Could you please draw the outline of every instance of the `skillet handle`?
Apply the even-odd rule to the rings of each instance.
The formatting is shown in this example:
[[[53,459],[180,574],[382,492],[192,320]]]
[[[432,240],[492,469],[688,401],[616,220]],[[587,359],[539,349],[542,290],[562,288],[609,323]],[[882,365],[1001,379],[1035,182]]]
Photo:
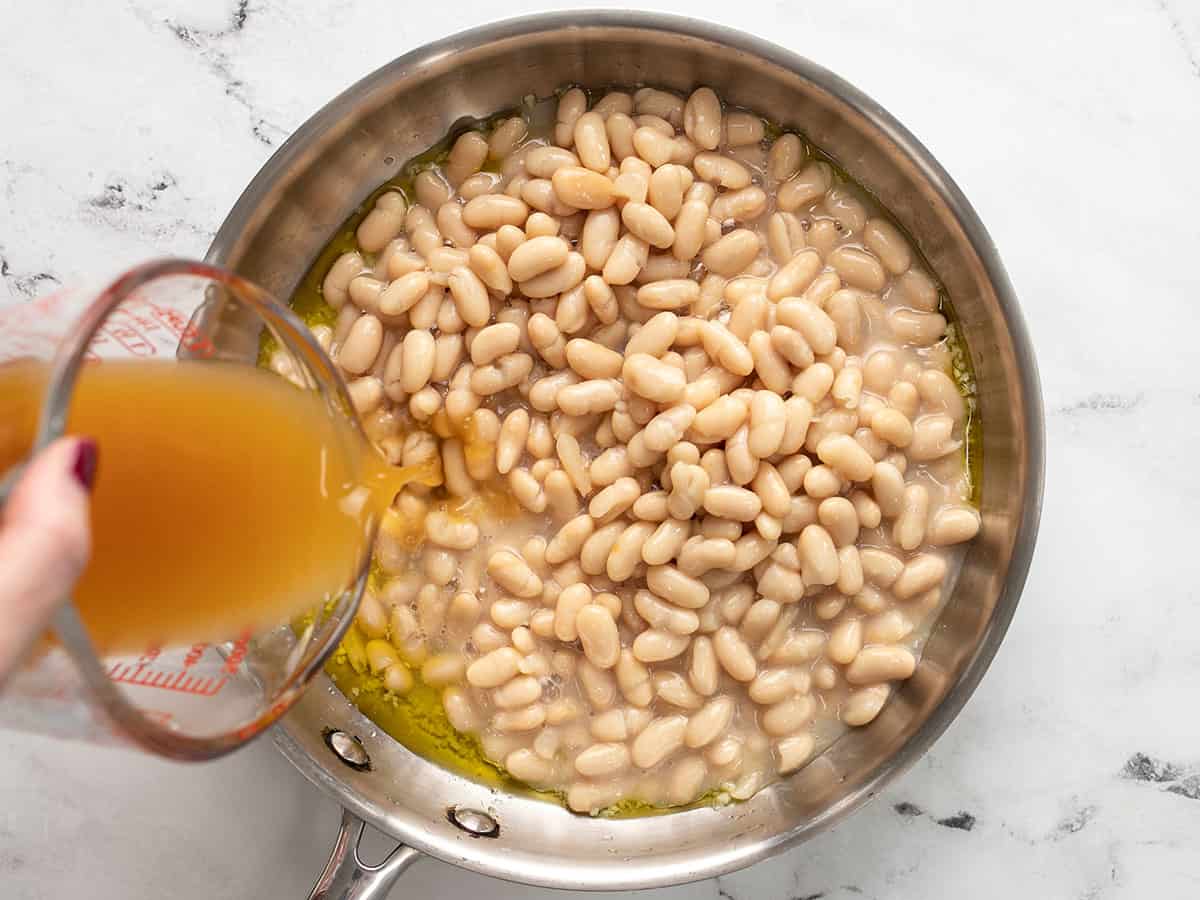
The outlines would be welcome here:
[[[396,880],[420,854],[418,850],[400,844],[378,865],[370,866],[359,858],[359,846],[365,827],[364,822],[348,810],[343,810],[339,833],[326,866],[309,896],[309,900],[385,900]]]

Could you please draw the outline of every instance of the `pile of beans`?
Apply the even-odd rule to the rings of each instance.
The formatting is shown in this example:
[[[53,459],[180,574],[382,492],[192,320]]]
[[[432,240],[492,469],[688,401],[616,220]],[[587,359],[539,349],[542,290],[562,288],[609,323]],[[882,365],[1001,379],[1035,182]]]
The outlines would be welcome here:
[[[726,108],[708,87],[684,97],[650,88],[607,94],[593,104],[576,87],[561,94],[551,124],[540,130],[520,115],[458,137],[444,162],[417,174],[410,193],[383,192],[357,228],[357,249],[338,258],[322,282],[337,325],[315,329],[345,375],[368,432],[398,465],[440,460],[443,487],[405,489],[382,525],[376,556],[391,580],[365,598],[358,617],[370,666],[390,691],[405,692],[417,676],[440,691],[454,727],[478,736],[489,757],[532,786],[564,791],[570,809],[595,812],[629,797],[659,805],[747,797],[772,779],[795,770],[845,728],[871,722],[896,682],[908,677],[956,559],[950,547],[973,538],[979,527],[961,460],[967,406],[953,378],[938,290],[899,231],[793,133],[769,139],[761,118]]]

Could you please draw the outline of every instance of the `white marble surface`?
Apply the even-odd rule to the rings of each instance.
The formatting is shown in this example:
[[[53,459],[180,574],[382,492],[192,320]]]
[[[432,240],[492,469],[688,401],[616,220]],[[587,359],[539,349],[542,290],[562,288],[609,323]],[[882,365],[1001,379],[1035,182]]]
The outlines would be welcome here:
[[[1194,511],[1200,500],[1200,388],[1194,334],[1200,323],[1200,167],[1200,9],[1194,0],[1012,0],[1001,5],[952,2],[724,3],[655,4],[761,33],[834,69],[884,103],[926,143],[959,182],[991,229],[1020,294],[1038,351],[1047,407],[1048,475],[1041,539],[1025,596],[1004,646],[972,702],[927,757],[864,810],[809,844],[739,874],[647,897],[776,900],[803,898],[1179,898],[1200,896],[1200,567]],[[373,68],[423,42],[490,19],[560,4],[326,2],[141,0],[88,4],[8,1],[0,42],[0,299],[22,299],[98,270],[167,252],[201,255],[227,208],[276,145],[324,101]],[[0,895],[7,899],[303,897],[323,863],[339,813],[264,742],[223,763],[184,768],[112,752],[0,733]],[[403,879],[394,896],[551,897],[422,860]]]

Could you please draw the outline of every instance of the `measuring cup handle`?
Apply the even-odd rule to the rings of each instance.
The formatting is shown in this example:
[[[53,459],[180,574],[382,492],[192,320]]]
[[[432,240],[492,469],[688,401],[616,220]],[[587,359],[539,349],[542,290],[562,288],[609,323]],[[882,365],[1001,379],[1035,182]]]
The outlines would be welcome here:
[[[366,824],[351,812],[343,810],[339,833],[326,866],[307,900],[385,900],[395,881],[420,854],[417,850],[399,844],[383,862],[373,866],[363,862],[359,856],[359,846]]]

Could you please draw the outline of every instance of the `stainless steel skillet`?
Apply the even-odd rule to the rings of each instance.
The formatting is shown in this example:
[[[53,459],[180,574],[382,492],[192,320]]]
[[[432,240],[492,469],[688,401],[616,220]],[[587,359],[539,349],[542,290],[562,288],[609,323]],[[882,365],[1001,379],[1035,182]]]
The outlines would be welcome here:
[[[853,731],[801,771],[740,805],[632,820],[586,819],[543,803],[479,785],[417,757],[377,729],[325,680],[318,682],[277,729],[276,744],[307,778],[339,801],[347,812],[332,858],[314,897],[381,897],[418,851],[484,874],[553,888],[611,890],[654,887],[706,878],[751,864],[819,833],[862,804],[927,750],[972,694],[1008,627],[1029,567],[1040,513],[1043,471],[1043,414],[1035,361],[1012,287],[986,230],[953,181],[917,140],[879,105],[833,74],[798,55],[744,34],[695,20],[632,12],[566,12],[507,21],[472,30],[410,52],[363,79],[315,114],[270,159],[241,196],[214,239],[207,259],[232,268],[281,297],[287,297],[328,239],[361,200],[464,117],[482,117],[513,105],[524,95],[546,96],[565,83],[592,85],[647,83],[686,91],[703,82],[725,99],[802,130],[872,192],[911,232],[949,291],[976,368],[983,438],[983,530],[968,552],[961,578],[924,651],[919,667],[870,726]],[[363,866],[354,850],[364,820],[404,844],[379,868]]]

